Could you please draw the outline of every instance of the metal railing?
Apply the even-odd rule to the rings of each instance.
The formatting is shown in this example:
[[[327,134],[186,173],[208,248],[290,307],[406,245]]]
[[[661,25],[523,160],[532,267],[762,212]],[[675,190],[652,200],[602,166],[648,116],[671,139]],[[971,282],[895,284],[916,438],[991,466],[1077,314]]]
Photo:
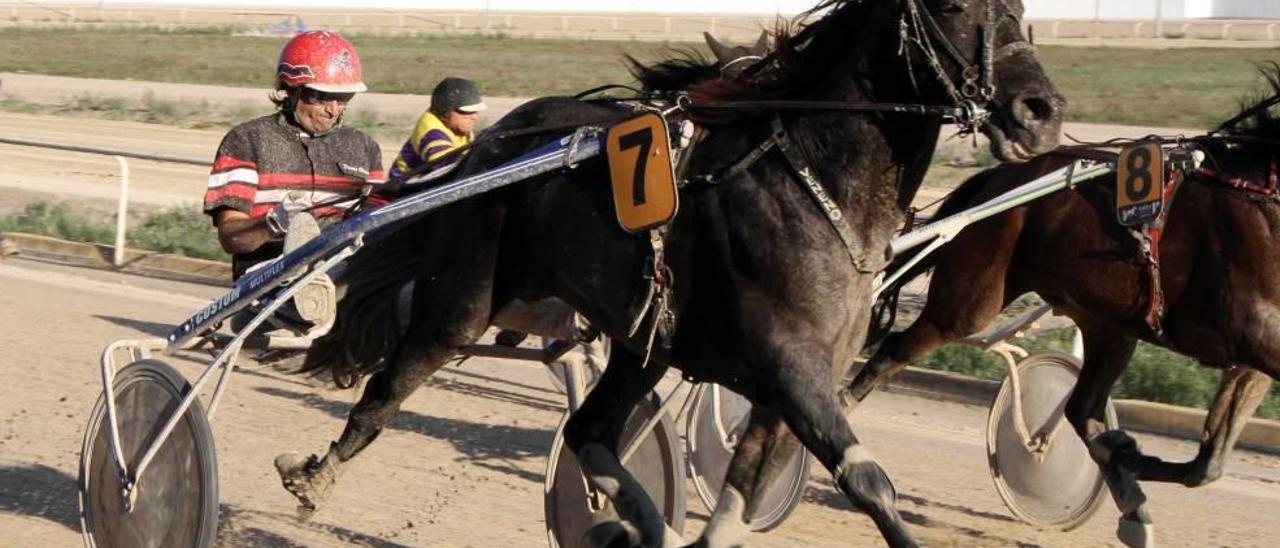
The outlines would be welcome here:
[[[119,190],[115,239],[113,249],[113,266],[121,267],[124,261],[127,226],[127,216],[130,172],[128,159],[132,158],[152,161],[209,167],[210,163],[206,161],[158,154],[144,153],[86,146],[64,144],[0,136],[0,144],[6,144],[101,155],[111,156],[116,160],[118,168]]]

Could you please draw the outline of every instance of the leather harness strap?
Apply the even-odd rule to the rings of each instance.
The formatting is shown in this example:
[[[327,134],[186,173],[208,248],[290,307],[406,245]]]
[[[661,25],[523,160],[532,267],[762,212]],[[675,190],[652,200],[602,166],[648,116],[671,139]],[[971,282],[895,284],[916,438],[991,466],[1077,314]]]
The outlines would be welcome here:
[[[740,175],[775,148],[779,150],[794,174],[821,211],[841,240],[853,266],[859,273],[879,273],[879,266],[868,266],[866,259],[858,256],[859,244],[853,230],[849,225],[839,207],[818,180],[798,149],[794,145],[779,116],[775,115],[771,117],[771,134],[762,143],[717,175],[706,175],[693,177],[683,184],[703,183],[714,185],[730,180]]]
[[[822,186],[789,137],[779,117],[775,116],[771,120],[773,131],[773,140],[802,184],[814,200],[841,240],[854,268],[861,273],[877,273],[879,269],[871,269],[866,266],[864,259],[857,255],[858,243],[855,235],[838,206]]]
[[[1199,172],[1232,188],[1267,198],[1280,201],[1280,175],[1278,175],[1276,155],[1272,155],[1270,165],[1265,184],[1259,184],[1244,176],[1238,175],[1229,175],[1221,172],[1211,167],[1202,167]]]

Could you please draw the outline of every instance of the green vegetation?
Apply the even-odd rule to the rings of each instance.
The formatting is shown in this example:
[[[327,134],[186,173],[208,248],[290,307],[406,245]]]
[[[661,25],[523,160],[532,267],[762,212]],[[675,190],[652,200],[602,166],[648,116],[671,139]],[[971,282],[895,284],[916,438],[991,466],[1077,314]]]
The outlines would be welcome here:
[[[1280,58],[1276,49],[1211,48],[1166,50],[1124,48],[1043,46],[1038,49],[1049,73],[1071,103],[1070,121],[1175,127],[1208,128],[1232,114],[1242,98],[1264,87],[1254,67]],[[354,34],[350,37],[360,50],[370,88],[378,92],[426,94],[439,78],[450,75],[474,78],[490,96],[530,96],[576,92],[607,82],[630,82],[622,55],[631,54],[650,61],[674,49],[700,47],[696,44],[618,41],[538,40],[492,35],[454,36],[383,36]],[[93,29],[47,28],[0,28],[0,43],[6,44],[0,70],[93,78],[127,79],[254,87],[268,85],[270,62],[278,53],[282,38],[232,36],[229,28],[182,29],[104,27]]]
[[[1199,366],[1194,360],[1153,345],[1140,343],[1129,366],[1111,393],[1116,398],[1145,400],[1204,409],[1215,397],[1220,375],[1219,371]],[[951,345],[940,348],[915,365],[931,369],[948,371],[997,381],[1005,376],[1008,369],[1001,358],[974,347],[961,345]],[[1073,329],[1055,329],[1045,331],[1027,338],[1010,341],[1032,353],[1054,350],[1070,352]],[[1259,417],[1280,420],[1280,387],[1273,387],[1256,412]]]
[[[165,253],[170,253],[215,260],[229,260],[229,256],[219,247],[215,233],[209,220],[194,207],[175,207],[142,214],[139,219],[131,219],[127,235],[129,247]],[[21,212],[0,215],[0,232],[20,232],[50,236],[73,241],[109,244],[114,243],[115,219],[96,218],[74,209],[69,203],[40,201],[28,204]]]
[[[474,79],[487,94],[498,96],[531,96],[576,92],[608,82],[629,81],[622,55],[629,53],[652,60],[671,47],[660,43],[513,39],[498,35],[478,36],[394,36],[350,35],[359,50],[368,84],[376,92],[427,94],[438,80],[448,75]],[[0,58],[0,71],[26,72],[77,77],[190,83],[250,87],[269,87],[272,65],[285,39],[276,37],[232,36],[229,29],[222,33],[148,29],[129,29],[9,28],[0,30],[0,43],[5,43],[5,55]]]
[[[1073,121],[1166,127],[1211,128],[1239,110],[1240,101],[1262,90],[1271,90],[1258,75],[1257,66],[1280,59],[1277,49],[1191,49],[1161,50],[1118,48],[1040,47],[1038,51],[1050,77],[1069,101],[1068,119]]]

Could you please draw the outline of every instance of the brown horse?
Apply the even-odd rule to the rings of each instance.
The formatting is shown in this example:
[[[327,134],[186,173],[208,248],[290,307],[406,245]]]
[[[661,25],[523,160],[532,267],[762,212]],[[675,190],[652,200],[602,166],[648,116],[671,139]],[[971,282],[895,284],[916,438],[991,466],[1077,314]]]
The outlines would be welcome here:
[[[1201,486],[1220,477],[1228,452],[1280,369],[1280,248],[1274,238],[1280,231],[1280,200],[1277,196],[1276,163],[1280,147],[1280,121],[1267,110],[1280,101],[1280,67],[1268,75],[1276,95],[1244,110],[1211,134],[1190,140],[1191,146],[1206,153],[1204,167],[1187,172],[1171,203],[1158,253],[1158,277],[1164,300],[1162,323],[1150,323],[1145,319],[1154,300],[1151,271],[1133,235],[1115,220],[1115,172],[969,226],[913,274],[934,266],[923,314],[905,331],[890,335],[842,395],[848,404],[863,400],[885,378],[942,345],[980,331],[1013,299],[1032,291],[1076,322],[1083,334],[1085,356],[1081,376],[1064,413],[1107,476],[1109,487],[1123,514],[1118,535],[1130,546],[1151,543],[1151,522],[1138,481],[1147,480]],[[1188,463],[1173,463],[1142,454],[1134,440],[1122,431],[1105,431],[1104,412],[1108,395],[1131,358],[1138,340],[1160,345],[1226,371],[1206,422],[1199,455]],[[1023,164],[997,166],[966,181],[942,207],[939,218],[971,207],[1077,160],[1078,155],[1062,150]]]

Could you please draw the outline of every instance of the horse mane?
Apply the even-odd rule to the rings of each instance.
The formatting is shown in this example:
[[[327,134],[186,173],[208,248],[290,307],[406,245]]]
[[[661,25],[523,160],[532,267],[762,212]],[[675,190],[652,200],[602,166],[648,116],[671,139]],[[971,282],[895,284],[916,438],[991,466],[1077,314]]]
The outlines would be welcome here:
[[[746,69],[736,78],[722,78],[716,63],[691,50],[682,50],[667,58],[647,65],[628,55],[629,70],[645,90],[661,92],[685,92],[695,102],[783,99],[829,73],[832,58],[845,55],[847,48],[841,46],[850,42],[864,26],[863,8],[875,4],[866,0],[827,0],[789,20],[780,20],[769,34],[775,46],[771,54]],[[699,118],[705,122],[721,122],[735,121],[741,116],[728,112],[720,112],[711,120]]]
[[[1280,117],[1273,112],[1273,107],[1280,105],[1280,63],[1270,61],[1256,66],[1259,73],[1267,82],[1270,88],[1270,94],[1257,94],[1241,102],[1240,112],[1218,125],[1217,133],[1275,139],[1280,139]]]
[[[643,90],[654,92],[673,92],[686,90],[706,80],[719,78],[721,74],[716,61],[707,59],[702,53],[692,49],[678,49],[672,56],[650,65],[646,65],[631,55],[625,56],[629,71],[640,83]]]

